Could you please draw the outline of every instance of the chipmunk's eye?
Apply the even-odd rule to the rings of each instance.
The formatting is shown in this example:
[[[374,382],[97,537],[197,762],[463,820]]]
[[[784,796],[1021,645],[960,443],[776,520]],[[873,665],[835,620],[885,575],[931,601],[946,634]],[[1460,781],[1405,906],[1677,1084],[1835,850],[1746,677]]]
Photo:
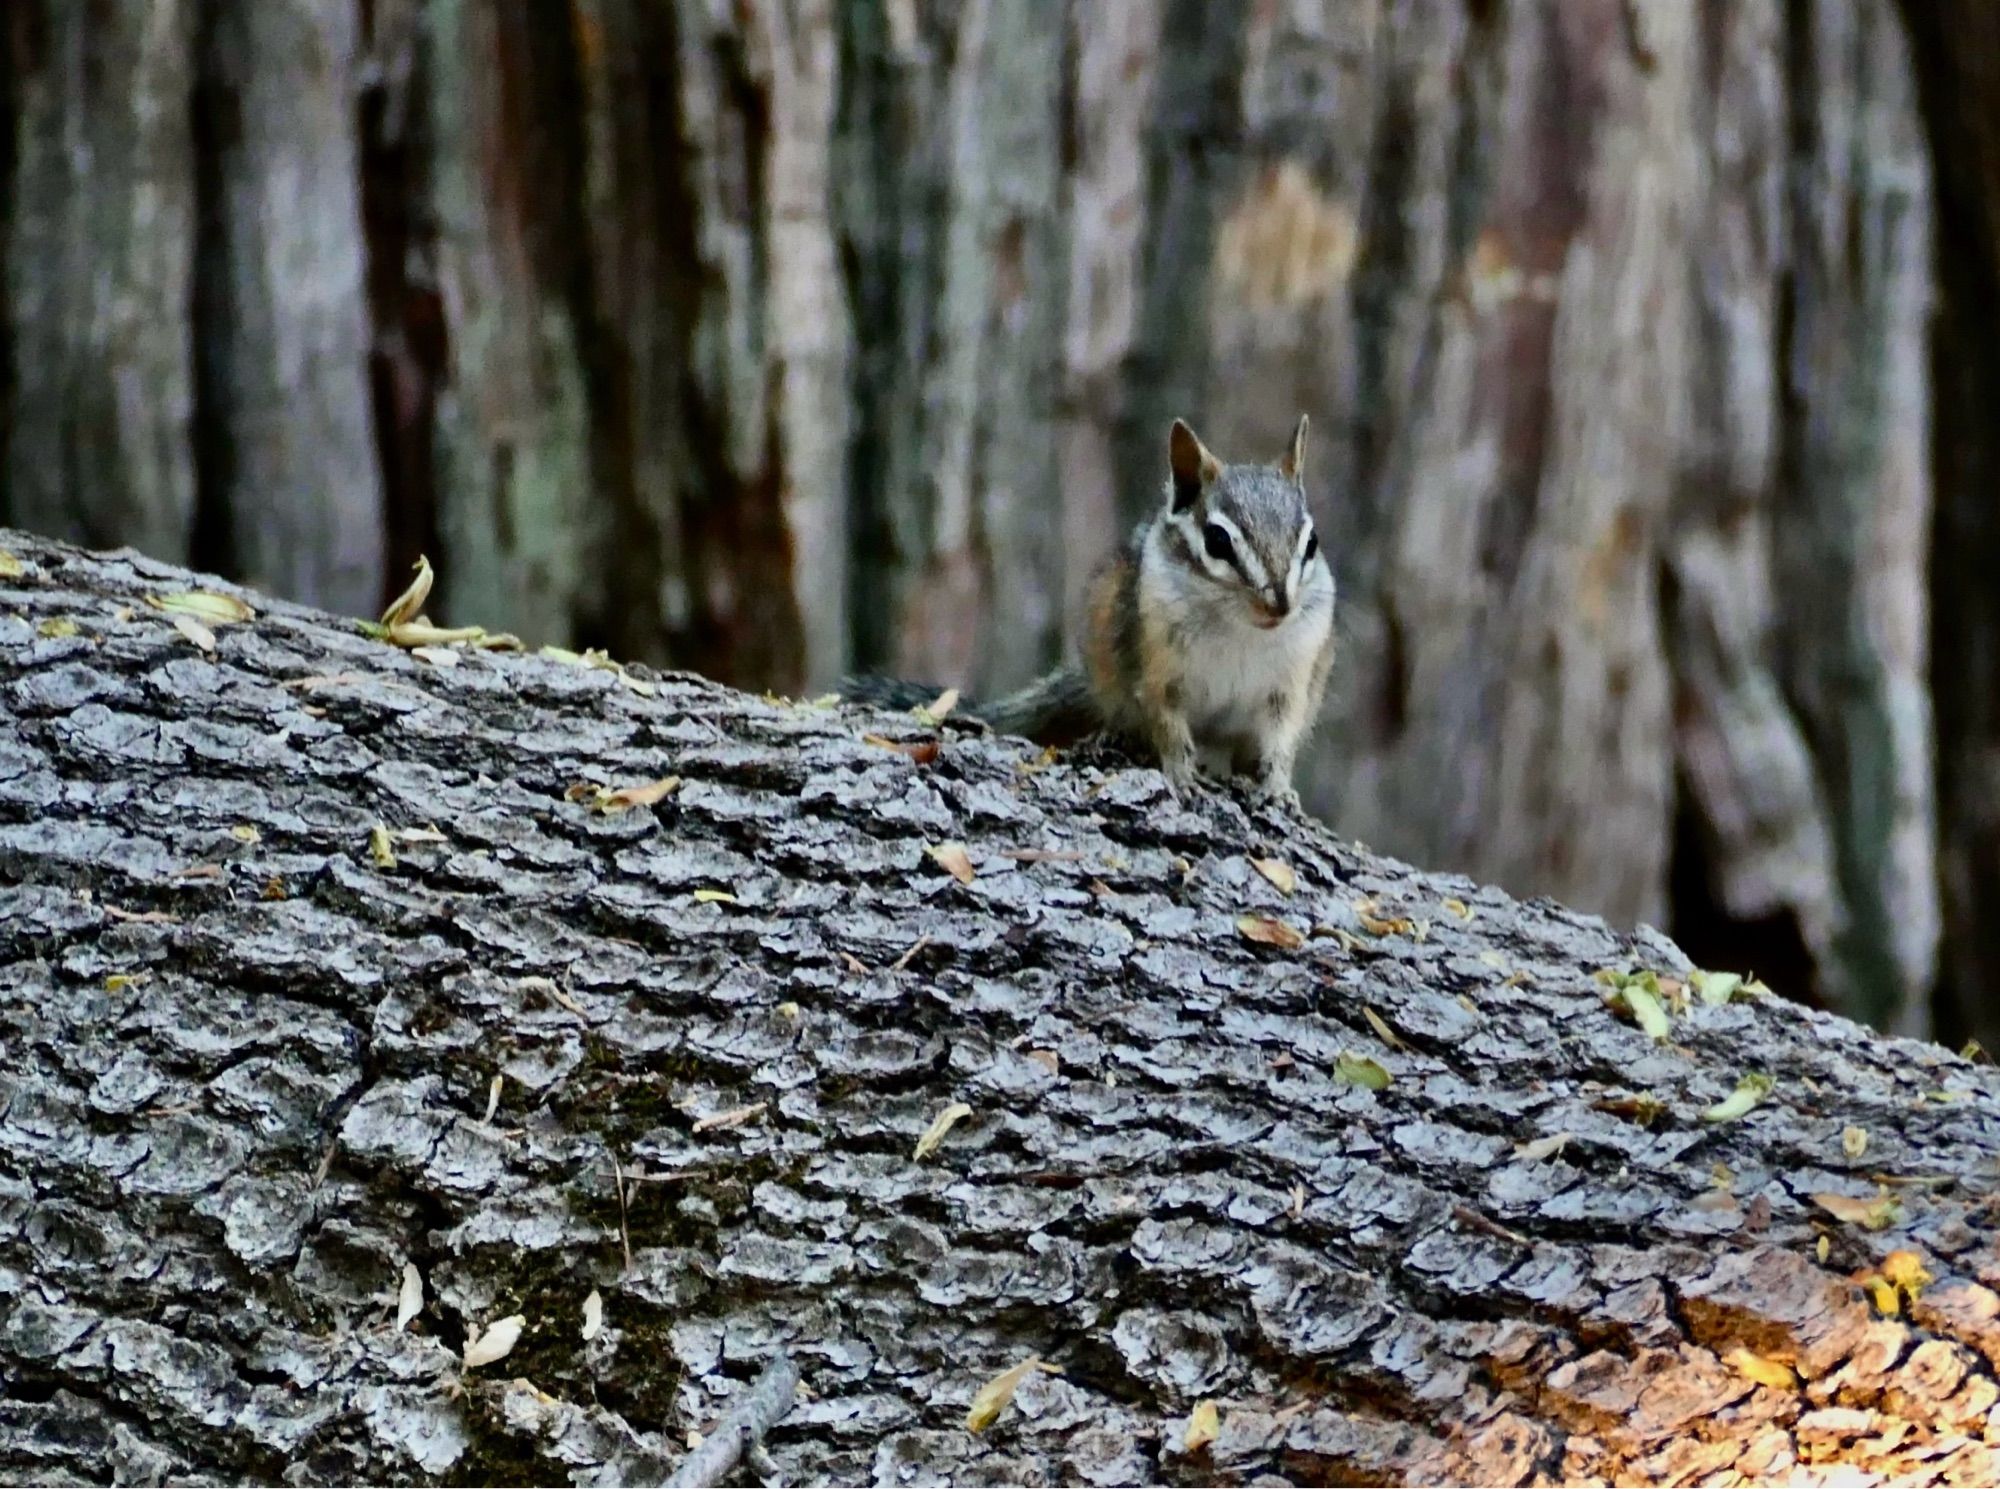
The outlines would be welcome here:
[[[1221,525],[1211,522],[1205,526],[1203,535],[1206,552],[1211,558],[1221,561],[1231,561],[1233,553],[1232,544],[1227,532]]]
[[[1319,553],[1319,545],[1316,531],[1309,536],[1304,552],[1304,562],[1309,565]]]

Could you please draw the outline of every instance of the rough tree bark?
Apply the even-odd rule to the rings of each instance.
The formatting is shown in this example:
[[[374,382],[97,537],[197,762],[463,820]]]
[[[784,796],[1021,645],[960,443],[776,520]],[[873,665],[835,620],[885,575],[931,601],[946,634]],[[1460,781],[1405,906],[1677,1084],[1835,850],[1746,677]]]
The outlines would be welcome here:
[[[206,563],[344,609],[425,550],[439,561],[439,612],[781,691],[820,691],[846,670],[884,668],[980,691],[1012,686],[1059,657],[1084,574],[1158,490],[1162,430],[1185,414],[1225,453],[1275,452],[1302,408],[1315,417],[1312,480],[1345,595],[1343,659],[1302,784],[1316,811],[1391,850],[1751,956],[1786,988],[1890,1028],[1922,1029],[1939,931],[1927,662],[1929,162],[1894,0],[1636,5],[1630,0],[1306,0],[1265,6],[1192,0],[528,0],[499,8],[456,0],[202,0],[90,7],[26,0],[9,11],[6,79],[8,438],[0,521]],[[1982,724],[1947,701],[1946,762],[1977,753]],[[1986,638],[2000,629],[1978,601],[1946,601]]]
[[[1176,805],[1156,773],[896,718],[757,699],[699,680],[479,651],[410,655],[284,602],[204,637],[148,605],[196,581],[165,565],[0,533],[19,571],[0,587],[0,1474],[8,1478],[655,1482],[781,1353],[808,1388],[764,1443],[790,1482],[1678,1482],[1866,1467],[1915,1483],[1987,1482],[2000,1467],[1999,1080],[1990,1069],[1769,997],[1682,1009],[1660,1044],[1607,1009],[1598,968],[1689,972],[1667,940],[1369,855],[1312,826],[1205,790]],[[964,1423],[979,1386],[1032,1356],[1046,1361],[981,1436]],[[462,1369],[468,1335],[517,1314],[527,1327],[510,1355]],[[653,804],[606,812],[596,791],[672,778]],[[1747,1116],[1703,1119],[1756,1073],[1775,1084]],[[915,1141],[955,1101],[970,1109],[924,1160]],[[1219,1403],[1219,1436],[1187,1446],[1201,1402]]]

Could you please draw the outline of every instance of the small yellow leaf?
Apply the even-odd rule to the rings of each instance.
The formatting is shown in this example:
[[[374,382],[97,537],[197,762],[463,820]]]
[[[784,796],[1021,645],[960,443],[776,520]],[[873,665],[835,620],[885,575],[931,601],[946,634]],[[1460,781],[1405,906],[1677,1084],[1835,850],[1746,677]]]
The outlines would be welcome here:
[[[415,576],[409,586],[391,602],[381,616],[381,625],[388,627],[416,619],[434,587],[434,573],[426,555],[420,555],[414,564]]]
[[[710,888],[700,888],[692,891],[692,896],[698,903],[722,903],[733,904],[738,903],[736,896],[728,891]]]
[[[1889,1254],[1881,1263],[1881,1270],[1884,1277],[1901,1290],[1913,1301],[1919,1297],[1923,1289],[1935,1280],[1917,1253],[1909,1250],[1898,1250]]]
[[[975,1395],[968,1409],[965,1420],[967,1431],[980,1434],[995,1421],[1010,1402],[1021,1383],[1033,1372],[1060,1373],[1038,1357],[1031,1356],[1024,1361],[986,1382]]]
[[[237,840],[248,845],[255,845],[261,841],[261,834],[255,826],[246,823],[236,825],[230,829],[230,835]]]
[[[959,689],[948,688],[929,704],[910,710],[921,723],[933,727],[939,724],[953,711],[960,699]]]
[[[1358,910],[1356,916],[1361,927],[1371,935],[1379,938],[1401,934],[1409,934],[1415,930],[1414,923],[1407,918],[1398,917],[1390,918],[1378,917],[1368,910]]]
[[[1367,1005],[1363,1005],[1364,1017],[1379,1038],[1391,1049],[1402,1050],[1408,1048],[1378,1013]]]
[[[1850,1159],[1860,1159],[1866,1152],[1869,1141],[1869,1135],[1864,1129],[1854,1126],[1848,1126],[1843,1129],[1841,1140],[1843,1152]]]
[[[776,1010],[779,1016],[789,1021],[796,1021],[801,1015],[800,1005],[792,1000],[778,1004]]]
[[[1860,1279],[1861,1284],[1868,1293],[1873,1306],[1886,1317],[1897,1317],[1901,1310],[1901,1299],[1896,1287],[1885,1278],[1871,1274]]]
[[[1195,1405],[1190,1415],[1184,1436],[1184,1449],[1190,1453],[1199,1452],[1215,1440],[1220,1433],[1219,1412],[1214,1400],[1202,1400]]]
[[[103,985],[106,990],[114,992],[130,987],[137,986],[149,980],[150,974],[141,972],[134,974],[112,974],[106,977]]]
[[[1762,1385],[1789,1392],[1798,1386],[1798,1377],[1788,1364],[1763,1357],[1745,1347],[1738,1346],[1723,1357],[1725,1363],[1731,1366],[1744,1376]]]
[[[5,549],[0,549],[0,579],[10,579],[22,577],[24,572],[23,565],[16,555]]]
[[[488,1100],[483,1120],[486,1124],[491,1124],[498,1110],[504,1087],[504,1074],[496,1073],[491,1079],[489,1085]]]
[[[1337,1079],[1349,1085],[1376,1091],[1384,1090],[1393,1080],[1391,1073],[1379,1062],[1372,1058],[1343,1052],[1337,1058],[1334,1074]]]
[[[1720,1006],[1734,999],[1748,998],[1751,989],[1740,974],[1694,971],[1689,980],[1703,1003],[1712,1006]]]
[[[164,612],[187,615],[211,625],[247,622],[254,618],[255,613],[250,606],[235,597],[207,591],[191,591],[159,596],[146,596],[146,603]]]
[[[67,617],[51,617],[40,622],[37,627],[37,634],[45,639],[67,639],[80,634],[76,621]]]
[[[1246,940],[1284,950],[1296,950],[1305,944],[1306,936],[1286,921],[1260,915],[1244,914],[1234,922],[1238,933]]]
[[[974,882],[975,874],[974,867],[964,846],[956,842],[947,842],[926,850],[928,855],[962,885],[969,885]]]
[[[1297,885],[1296,875],[1289,865],[1279,859],[1252,857],[1249,863],[1283,895],[1289,897],[1295,892]]]
[[[1607,998],[1607,1002],[1615,1009],[1628,1013],[1647,1035],[1657,1042],[1665,1042],[1671,1035],[1671,1022],[1662,999],[1657,979],[1654,974],[1649,972],[1633,975],[1612,973],[1611,977],[1619,980],[1612,983],[1614,990]],[[1605,980],[1606,973],[1597,974],[1599,980]]]
[[[387,826],[379,823],[371,827],[369,834],[369,849],[374,862],[383,869],[393,869],[397,863],[390,833]]]
[[[1463,920],[1470,921],[1473,917],[1473,911],[1462,900],[1455,898],[1448,898],[1443,901],[1444,908],[1450,913]]]
[[[502,1319],[467,1340],[463,1356],[464,1367],[470,1369],[496,1362],[511,1353],[526,1325],[524,1315],[516,1314]]]
[[[1738,1119],[1744,1116],[1772,1091],[1774,1083],[1769,1076],[1754,1072],[1743,1076],[1730,1096],[1701,1113],[1701,1120],[1711,1123],[1719,1123]]]
[[[973,1109],[965,1103],[957,1102],[947,1106],[929,1126],[916,1143],[913,1156],[915,1160],[921,1162],[935,1151],[955,1124],[973,1114]]]
[[[1818,1238],[1816,1245],[1817,1260],[1823,1265],[1828,1261],[1830,1253],[1830,1238],[1822,1233]]]

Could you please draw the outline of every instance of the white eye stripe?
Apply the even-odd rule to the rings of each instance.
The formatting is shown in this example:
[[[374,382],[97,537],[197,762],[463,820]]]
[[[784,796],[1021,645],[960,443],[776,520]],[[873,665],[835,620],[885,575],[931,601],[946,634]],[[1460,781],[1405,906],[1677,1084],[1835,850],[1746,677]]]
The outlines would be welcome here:
[[[1211,512],[1207,520],[1220,528],[1229,535],[1237,562],[1244,577],[1254,588],[1265,588],[1269,581],[1261,559],[1245,540],[1242,531],[1232,519],[1219,512]]]

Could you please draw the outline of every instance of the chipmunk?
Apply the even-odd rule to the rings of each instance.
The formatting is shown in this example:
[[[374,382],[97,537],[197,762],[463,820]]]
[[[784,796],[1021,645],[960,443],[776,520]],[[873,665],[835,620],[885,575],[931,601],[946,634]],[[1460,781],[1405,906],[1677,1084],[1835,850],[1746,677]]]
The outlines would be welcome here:
[[[1090,579],[1081,666],[1063,667],[1012,695],[966,711],[999,732],[1019,734],[1046,744],[1066,744],[1101,730],[1155,759],[1176,791],[1190,785],[1202,764],[1251,779],[1259,794],[1297,805],[1292,776],[1298,749],[1316,717],[1333,657],[1334,579],[1321,550],[1302,487],[1307,417],[1301,416],[1286,455],[1274,465],[1227,465],[1214,457],[1184,421],[1172,423],[1162,505]],[[933,694],[906,684],[857,679],[841,690],[851,700],[895,704],[927,701]]]

